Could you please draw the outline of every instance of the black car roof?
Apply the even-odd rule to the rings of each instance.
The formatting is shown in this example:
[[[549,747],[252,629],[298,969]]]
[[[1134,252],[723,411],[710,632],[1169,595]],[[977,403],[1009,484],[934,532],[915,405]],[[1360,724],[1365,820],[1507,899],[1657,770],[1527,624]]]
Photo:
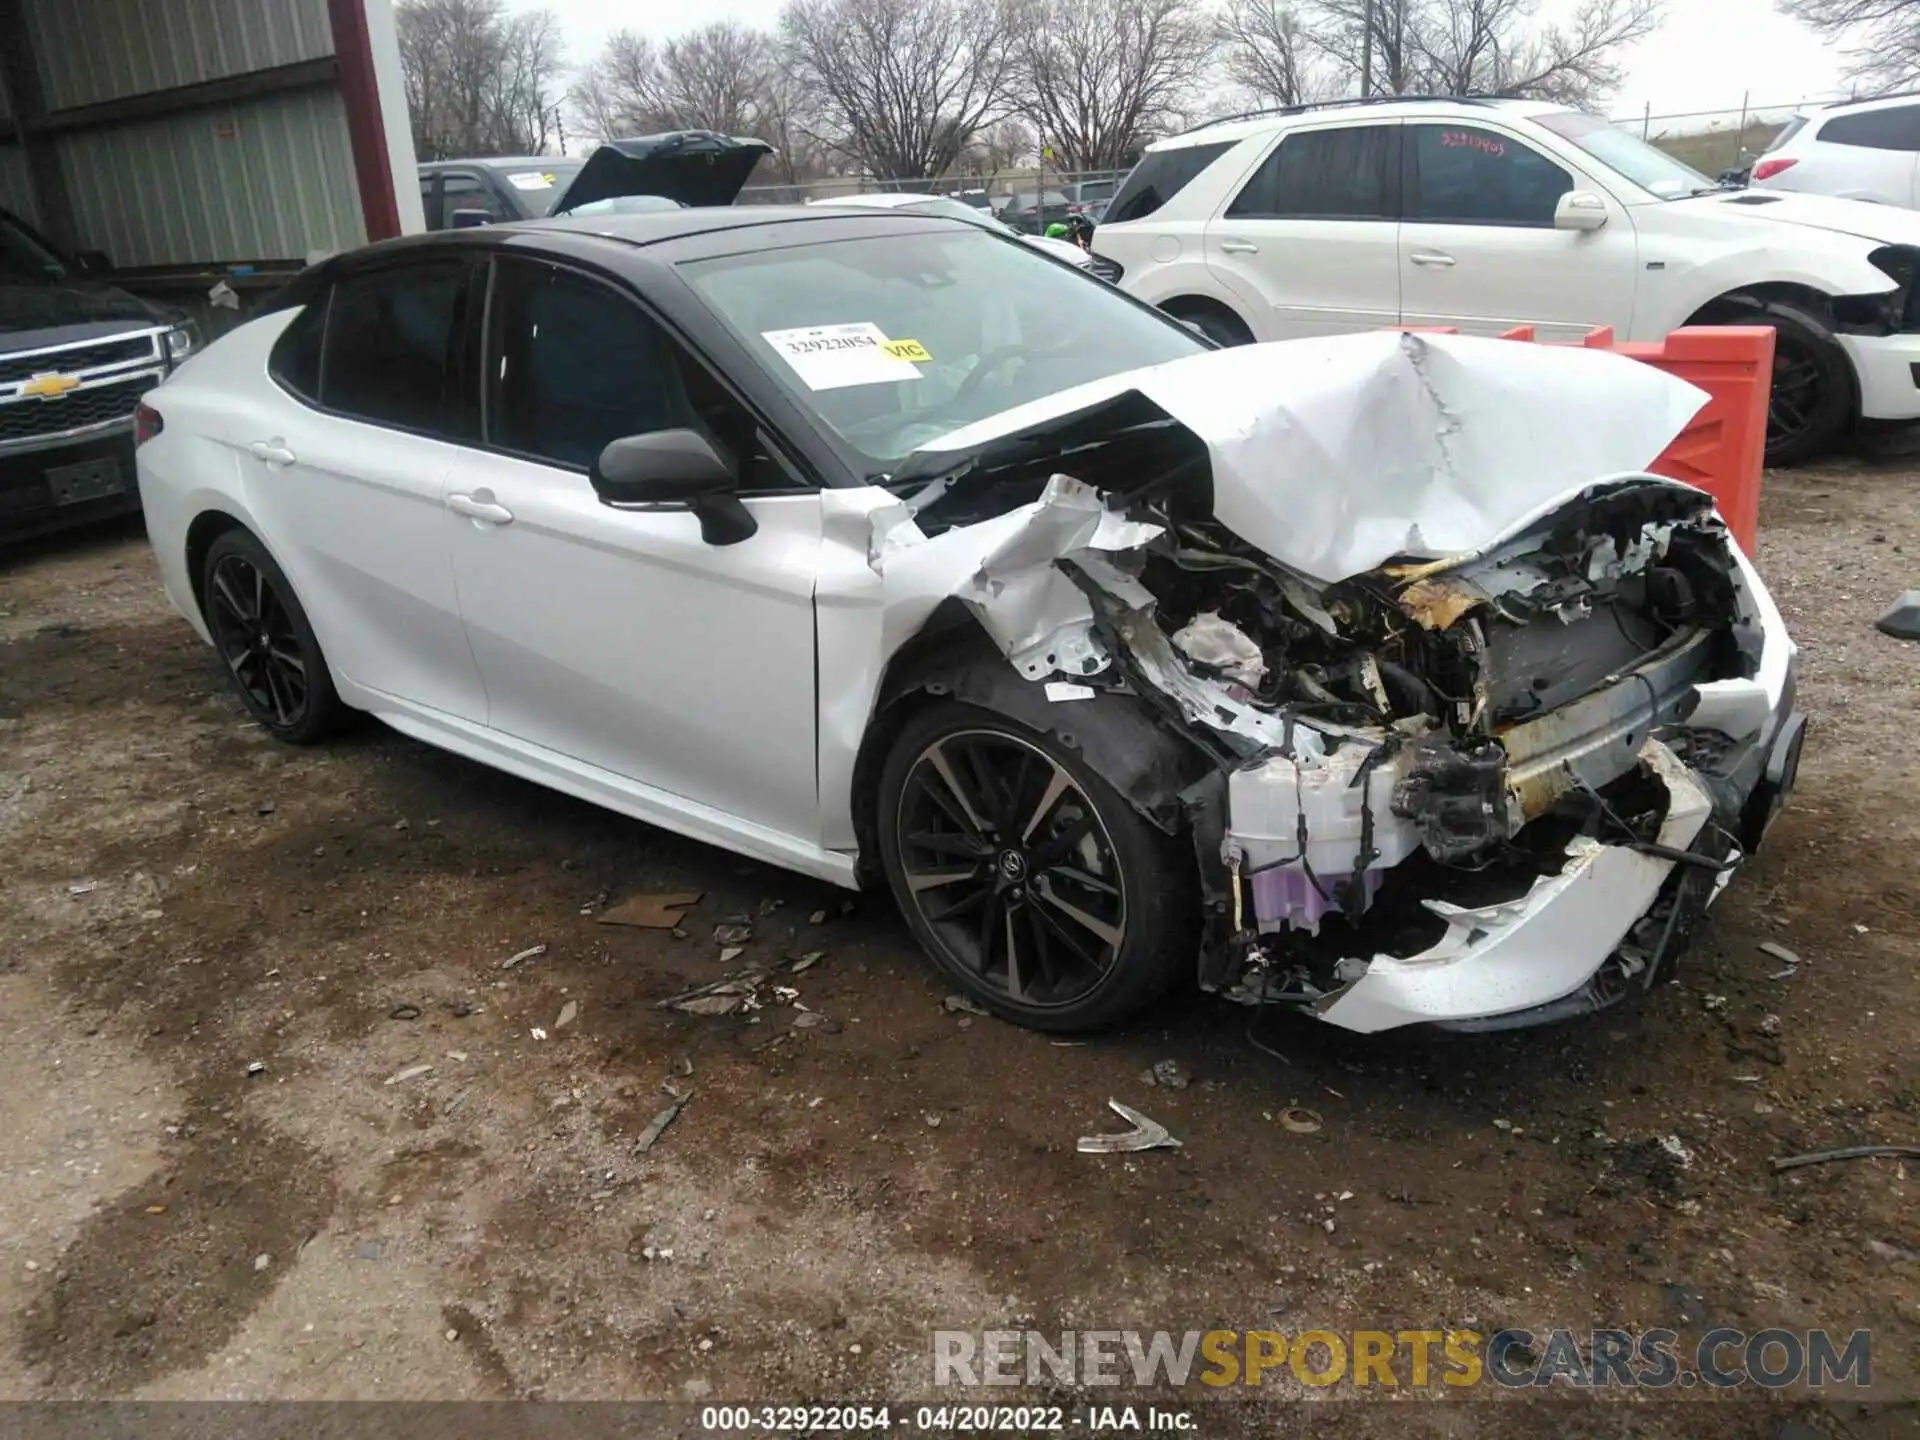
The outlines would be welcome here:
[[[559,164],[578,166],[584,164],[584,156],[487,157],[467,159],[448,159],[420,162],[418,168],[424,171],[432,171],[450,168],[483,168],[495,170],[536,170]]]

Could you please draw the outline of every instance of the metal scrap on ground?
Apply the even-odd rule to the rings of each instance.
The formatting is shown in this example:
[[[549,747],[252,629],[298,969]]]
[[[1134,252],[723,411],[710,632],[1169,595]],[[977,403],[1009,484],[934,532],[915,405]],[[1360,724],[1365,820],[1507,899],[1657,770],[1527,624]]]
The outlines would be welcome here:
[[[1135,1128],[1130,1131],[1117,1134],[1100,1134],[1080,1137],[1076,1146],[1080,1153],[1108,1153],[1140,1151],[1155,1148],[1180,1148],[1181,1142],[1170,1134],[1165,1127],[1118,1101],[1109,1099],[1110,1108]]]
[[[1889,1144],[1876,1144],[1842,1148],[1774,1159],[1773,1168],[1776,1173],[1797,1168],[1837,1161],[1870,1158],[1895,1158],[1920,1159],[1920,1146]]]
[[[628,897],[599,915],[597,923],[672,930],[683,918],[678,912],[697,903],[705,892],[692,892],[641,894]]]
[[[648,1152],[692,1099],[694,1092],[690,1090],[683,1095],[676,1096],[670,1104],[657,1113],[636,1139],[632,1153],[641,1154]]]
[[[548,948],[545,943],[532,946],[520,951],[504,960],[501,967],[503,970],[510,969],[526,961],[538,958],[546,953]]]

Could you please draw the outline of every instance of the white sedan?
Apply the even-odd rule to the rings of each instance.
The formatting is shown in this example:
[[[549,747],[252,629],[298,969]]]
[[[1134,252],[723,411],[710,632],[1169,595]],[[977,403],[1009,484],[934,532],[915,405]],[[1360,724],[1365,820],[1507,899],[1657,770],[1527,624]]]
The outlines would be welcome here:
[[[281,740],[312,744],[359,710],[423,741],[650,823],[839,885],[890,887],[914,935],[951,979],[1007,1018],[1053,1030],[1113,1023],[1180,981],[1368,1032],[1416,1022],[1480,1028],[1527,1024],[1610,1006],[1667,975],[1690,930],[1791,789],[1799,746],[1791,643],[1765,590],[1699,491],[1640,473],[1704,400],[1685,383],[1606,353],[1393,333],[1218,351],[1161,313],[971,222],[849,208],[709,208],[489,227],[386,243],[326,261],[147,395],[138,416],[140,489],[166,593],[220,657],[250,715]]]

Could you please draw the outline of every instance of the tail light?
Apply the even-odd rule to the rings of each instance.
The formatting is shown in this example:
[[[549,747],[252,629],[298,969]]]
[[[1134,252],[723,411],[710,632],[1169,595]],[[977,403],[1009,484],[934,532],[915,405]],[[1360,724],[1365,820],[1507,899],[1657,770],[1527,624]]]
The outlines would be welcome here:
[[[1792,157],[1762,158],[1753,167],[1751,178],[1754,182],[1763,181],[1778,175],[1797,164],[1797,159]]]
[[[163,416],[157,410],[142,401],[136,407],[134,414],[134,438],[136,446],[143,444],[162,433],[164,426]]]

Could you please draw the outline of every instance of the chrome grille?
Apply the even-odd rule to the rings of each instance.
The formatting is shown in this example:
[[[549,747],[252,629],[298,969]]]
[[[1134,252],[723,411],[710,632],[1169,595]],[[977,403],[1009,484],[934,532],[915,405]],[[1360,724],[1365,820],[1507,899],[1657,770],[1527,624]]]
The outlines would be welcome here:
[[[160,382],[161,374],[150,371],[119,382],[73,391],[55,400],[31,399],[0,405],[0,443],[42,437],[131,417],[141,396]]]
[[[150,333],[129,337],[112,337],[95,343],[23,354],[0,354],[0,385],[27,380],[36,375],[52,372],[65,374],[152,359],[157,356],[158,338]]]

